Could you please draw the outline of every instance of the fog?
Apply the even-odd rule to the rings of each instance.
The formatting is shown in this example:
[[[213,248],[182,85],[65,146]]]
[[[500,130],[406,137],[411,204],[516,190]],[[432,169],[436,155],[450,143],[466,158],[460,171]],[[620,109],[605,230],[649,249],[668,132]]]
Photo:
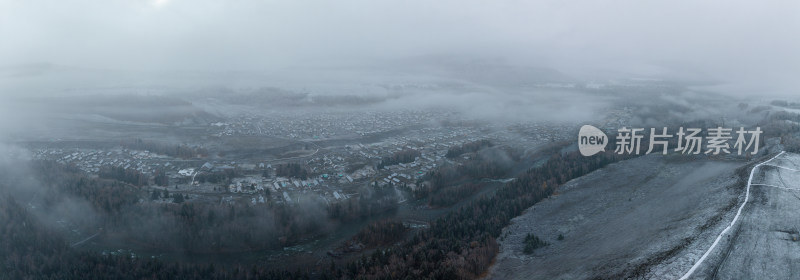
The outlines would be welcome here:
[[[626,100],[617,92],[598,94],[577,90],[541,87],[551,84],[623,83],[640,79],[678,84],[677,95],[658,98],[670,104],[692,107],[692,114],[679,113],[675,116],[715,117],[723,113],[686,99],[714,92],[707,98],[782,96],[794,96],[799,88],[794,75],[800,68],[800,16],[800,5],[795,1],[752,2],[748,1],[673,1],[661,3],[619,0],[601,1],[407,1],[210,1],[206,0],[76,1],[0,1],[0,97],[1,139],[23,132],[45,132],[64,128],[51,121],[76,118],[108,121],[115,116],[164,112],[164,108],[100,105],[87,101],[102,95],[177,95],[189,105],[179,109],[190,113],[200,110],[221,116],[240,110],[208,101],[216,97],[196,93],[217,92],[257,95],[272,95],[274,90],[301,97],[311,105],[326,95],[344,96],[364,102],[340,110],[367,109],[420,109],[443,108],[464,113],[467,118],[506,121],[586,122],[610,105]],[[647,95],[633,88],[633,94]]]
[[[222,1],[152,0],[130,1],[0,1],[0,35],[5,43],[0,44],[0,97],[3,119],[26,119],[27,123],[3,121],[2,128],[7,132],[26,128],[30,123],[42,125],[42,113],[53,113],[52,107],[17,102],[28,97],[122,94],[169,94],[218,89],[253,92],[268,86],[308,95],[349,95],[387,100],[376,108],[423,108],[448,106],[475,119],[573,121],[584,121],[615,100],[550,89],[530,89],[530,83],[611,81],[642,78],[680,82],[699,92],[704,90],[731,96],[793,96],[799,87],[794,76],[800,69],[800,38],[800,4],[794,1],[753,2],[747,1],[673,1],[661,3],[634,1],[439,1]],[[396,90],[389,87],[410,84],[429,88]],[[79,103],[72,111],[83,110]]]
[[[601,1],[420,1],[197,1],[175,0],[107,1],[33,1],[0,1],[0,30],[4,43],[0,45],[0,60],[4,66],[47,63],[92,69],[139,71],[258,71],[305,67],[333,67],[375,65],[388,66],[398,59],[431,55],[460,55],[504,60],[513,64],[554,68],[580,77],[639,76],[722,82],[737,86],[724,88],[749,92],[758,91],[785,94],[797,89],[792,75],[799,70],[800,24],[800,4],[795,1],[678,1],[660,2],[623,0]]]
[[[754,148],[763,147],[760,155],[692,155],[691,160],[722,160],[744,164],[770,150],[800,151],[800,82],[800,1],[757,1],[515,0],[295,1],[217,0],[0,0],[0,201],[0,224],[9,225],[0,234],[1,278],[122,277],[86,269],[110,267],[133,278],[169,275],[211,279],[264,278],[262,273],[297,271],[323,277],[332,272],[343,278],[483,278],[497,254],[499,234],[520,212],[557,193],[560,185],[633,157],[611,148],[591,159],[577,155],[575,134],[582,125],[591,125],[613,136],[618,128],[726,127],[757,130]],[[624,265],[636,266],[635,273],[651,270],[634,262],[662,259],[661,255],[631,258]],[[393,262],[389,265],[356,260],[373,251]],[[136,254],[153,264],[143,269]],[[663,254],[697,255],[672,249]],[[253,271],[239,269],[255,263]]]

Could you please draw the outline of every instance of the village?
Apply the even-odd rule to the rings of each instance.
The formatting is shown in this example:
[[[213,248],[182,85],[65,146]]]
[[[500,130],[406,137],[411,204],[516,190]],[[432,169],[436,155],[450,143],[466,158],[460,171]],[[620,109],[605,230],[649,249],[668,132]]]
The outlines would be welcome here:
[[[229,119],[224,124],[212,123],[206,128],[220,138],[250,137],[254,135],[268,137],[280,136],[299,143],[311,143],[289,158],[234,158],[209,151],[209,155],[192,158],[182,158],[148,151],[117,146],[105,149],[72,148],[53,145],[32,148],[34,157],[73,165],[92,176],[101,176],[103,169],[114,168],[141,173],[147,179],[140,187],[150,192],[166,192],[183,195],[181,200],[223,203],[249,203],[254,205],[270,203],[294,204],[305,198],[319,199],[328,204],[357,196],[363,187],[400,187],[414,191],[422,182],[421,177],[443,164],[457,164],[462,158],[447,159],[445,155],[449,148],[481,140],[489,140],[496,144],[524,147],[568,138],[573,127],[566,125],[512,124],[499,129],[490,123],[472,122],[454,122],[448,125],[423,123],[432,113],[409,112],[385,113],[309,115],[305,118],[269,120],[251,116]],[[413,151],[417,156],[407,162],[380,164],[384,158],[403,151]],[[303,174],[291,176],[277,170],[288,164],[296,164],[303,170]],[[170,203],[177,202],[171,196],[154,196],[154,203]],[[327,142],[322,138],[338,137],[337,141]],[[373,137],[385,132],[387,137]],[[407,198],[399,195],[400,203]]]

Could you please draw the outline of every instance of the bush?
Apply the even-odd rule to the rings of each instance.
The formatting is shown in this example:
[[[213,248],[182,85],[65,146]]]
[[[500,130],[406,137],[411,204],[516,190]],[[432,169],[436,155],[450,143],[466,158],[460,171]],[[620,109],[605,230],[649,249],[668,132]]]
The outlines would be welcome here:
[[[530,233],[526,235],[524,242],[524,252],[525,254],[529,254],[533,253],[534,250],[548,245],[549,244],[545,242],[540,239],[536,236]]]

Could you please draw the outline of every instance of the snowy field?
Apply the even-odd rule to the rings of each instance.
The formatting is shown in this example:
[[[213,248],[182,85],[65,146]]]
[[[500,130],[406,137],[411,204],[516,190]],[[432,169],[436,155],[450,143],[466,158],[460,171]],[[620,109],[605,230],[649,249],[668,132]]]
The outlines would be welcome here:
[[[744,198],[744,184],[737,184],[736,169],[747,163],[739,162],[687,159],[680,156],[664,157],[660,155],[650,155],[617,163],[567,183],[558,190],[558,194],[537,204],[522,215],[512,220],[499,239],[501,251],[487,278],[494,279],[613,279],[636,278],[675,279],[684,275],[722,230],[729,225]],[[533,233],[550,244],[528,255],[523,253],[523,240],[527,233]],[[564,240],[557,240],[560,234]]]
[[[761,164],[753,171],[750,187],[750,198],[743,209],[740,219],[727,233],[721,235],[721,240],[705,261],[701,263],[693,274],[689,275],[688,279],[800,279],[800,236],[797,232],[800,228],[800,155],[789,153],[783,153]]]

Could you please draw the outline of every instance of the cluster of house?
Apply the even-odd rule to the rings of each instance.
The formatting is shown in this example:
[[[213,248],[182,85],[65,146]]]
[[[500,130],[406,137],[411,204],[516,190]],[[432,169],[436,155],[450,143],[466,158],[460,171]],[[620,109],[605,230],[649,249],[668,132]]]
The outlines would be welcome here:
[[[42,159],[53,160],[59,163],[75,165],[81,170],[87,173],[96,174],[104,167],[117,167],[127,169],[132,169],[147,174],[151,174],[156,170],[177,170],[177,167],[171,158],[146,151],[131,150],[118,148],[109,150],[89,149],[76,148],[70,149],[56,149],[45,148],[32,151],[35,159]]]
[[[294,139],[317,139],[333,137],[339,135],[358,135],[363,136],[385,132],[408,126],[426,122],[432,119],[442,119],[445,113],[429,111],[386,111],[374,112],[370,111],[358,112],[334,112],[317,111],[309,112],[285,113],[271,115],[267,118],[248,115],[229,119],[225,122],[218,122],[210,124],[209,128],[212,135],[222,136],[243,135],[263,135]]]
[[[181,184],[182,189],[187,182],[197,190],[211,190],[230,193],[222,200],[249,199],[252,204],[266,203],[271,200],[292,203],[302,194],[310,193],[319,195],[328,201],[344,200],[356,194],[359,187],[366,185],[397,186],[403,185],[415,189],[419,178],[448,160],[445,156],[448,149],[465,143],[489,138],[504,143],[519,141],[542,141],[553,138],[571,136],[571,127],[521,123],[500,129],[487,125],[462,125],[421,127],[377,142],[348,144],[336,147],[327,147],[323,151],[306,158],[297,159],[309,172],[309,177],[305,179],[278,177],[274,166],[267,162],[206,162],[201,165],[196,161],[179,160],[146,151],[140,151],[117,148],[108,150],[76,149],[40,149],[35,152],[36,157],[53,159],[63,163],[73,163],[86,172],[96,173],[104,166],[110,166],[134,169],[147,174],[152,174],[157,170],[167,171],[171,184]],[[314,135],[334,135],[342,132],[359,134],[381,132],[434,118],[430,112],[402,112],[390,113],[375,113],[346,114],[340,113],[312,114],[304,118],[293,119],[286,117],[268,121],[247,117],[227,123],[216,123],[211,126],[225,133],[237,134],[242,133],[274,134],[284,136],[292,134],[304,139]],[[199,173],[225,171],[234,168],[239,176],[225,186],[215,183],[201,184],[194,179]],[[377,170],[376,165],[381,159],[404,149],[412,149],[420,152],[420,156],[411,162],[389,165]],[[630,112],[621,112],[622,117]]]

